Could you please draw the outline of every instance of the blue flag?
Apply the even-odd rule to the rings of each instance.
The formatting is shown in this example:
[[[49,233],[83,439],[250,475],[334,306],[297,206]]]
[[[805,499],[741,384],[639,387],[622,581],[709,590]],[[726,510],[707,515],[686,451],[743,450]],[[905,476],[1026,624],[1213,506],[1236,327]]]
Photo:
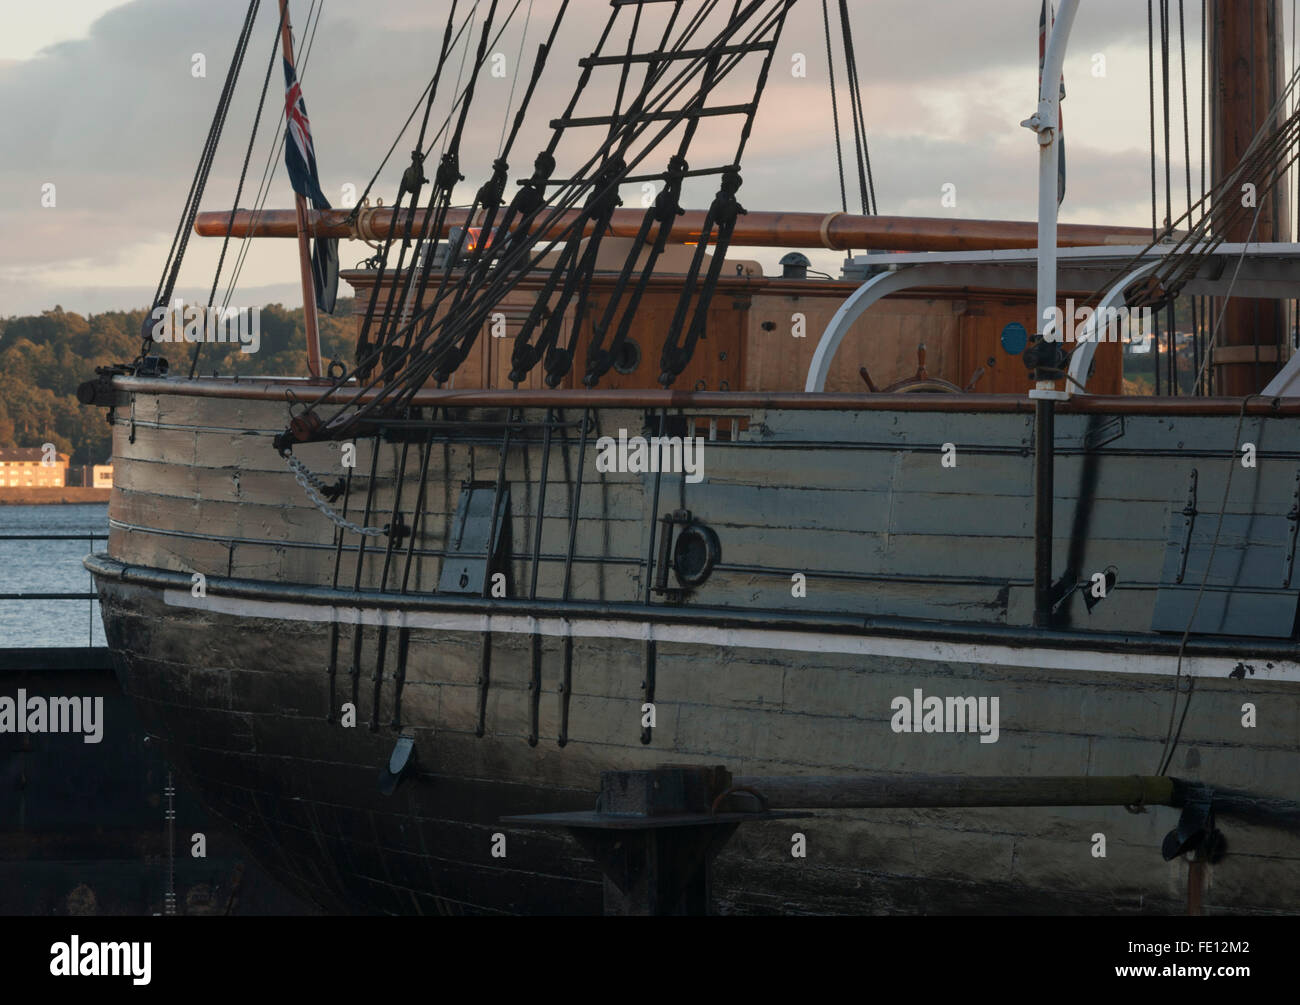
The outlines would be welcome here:
[[[286,59],[283,64],[286,82],[286,116],[285,159],[293,190],[310,202],[313,208],[319,211],[332,208],[321,190],[310,126],[300,85],[293,68]],[[333,314],[338,282],[338,239],[317,239],[313,241],[312,264],[313,280],[318,310]]]

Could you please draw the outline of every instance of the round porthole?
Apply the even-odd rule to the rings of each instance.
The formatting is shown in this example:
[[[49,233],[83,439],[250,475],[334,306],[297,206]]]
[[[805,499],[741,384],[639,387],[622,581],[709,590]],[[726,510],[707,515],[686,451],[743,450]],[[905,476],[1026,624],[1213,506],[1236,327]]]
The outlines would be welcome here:
[[[700,523],[690,523],[679,531],[673,550],[673,568],[676,576],[681,585],[688,588],[700,587],[708,578],[721,557],[720,543],[717,534],[710,528]]]
[[[616,372],[626,375],[633,373],[641,363],[641,352],[637,343],[632,338],[626,338],[623,343],[613,365]]]

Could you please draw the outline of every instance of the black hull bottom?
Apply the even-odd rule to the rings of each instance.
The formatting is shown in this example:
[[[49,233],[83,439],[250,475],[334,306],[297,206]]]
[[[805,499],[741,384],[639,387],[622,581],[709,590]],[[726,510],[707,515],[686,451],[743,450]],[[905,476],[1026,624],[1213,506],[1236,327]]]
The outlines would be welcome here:
[[[385,706],[376,731],[369,728],[372,665],[365,664],[356,682],[344,671],[337,682],[339,698],[359,697],[356,729],[325,721],[324,626],[240,619],[168,607],[158,591],[100,578],[101,599],[122,685],[182,776],[216,815],[236,829],[257,859],[279,880],[331,913],[594,915],[602,911],[602,885],[597,867],[562,833],[501,825],[504,815],[592,809],[600,771],[666,762],[722,763],[740,774],[764,763],[755,753],[707,756],[674,747],[666,729],[648,749],[621,726],[601,742],[582,735],[580,715],[572,742],[561,748],[546,728],[538,746],[528,745],[520,722],[529,701],[516,666],[527,645],[495,656],[487,736],[476,737],[464,714],[423,699],[416,683],[408,682],[404,721],[417,740],[418,767],[390,797],[379,793],[379,774],[396,741]],[[1177,821],[1173,809],[1133,816],[1118,807],[1079,810],[891,811],[822,814],[806,820],[744,824],[715,863],[714,906],[717,913],[980,914],[1184,914],[1187,863],[1160,861],[1158,838]],[[1226,875],[1223,911],[1282,914],[1292,898],[1285,884],[1261,887],[1258,869],[1285,868],[1295,842],[1280,849],[1253,831],[1269,862],[1254,862],[1248,841]],[[1035,749],[1023,743],[996,756],[1018,758],[1022,771],[1042,771],[1073,750]],[[704,710],[725,748],[732,713],[720,707]],[[1110,860],[1090,858],[1088,840],[1098,830],[1111,840]],[[862,748],[859,770],[880,770],[886,746]],[[808,857],[792,858],[791,841],[794,831],[806,834]],[[439,640],[450,666],[456,645],[474,646],[449,634]],[[863,727],[863,744],[882,744],[880,729]],[[492,855],[496,834],[505,835],[505,858]],[[972,737],[957,751],[986,752]],[[959,756],[942,770],[970,771]],[[553,702],[552,666],[543,698]],[[1111,691],[1129,686],[1106,674]],[[591,676],[580,662],[578,684]]]

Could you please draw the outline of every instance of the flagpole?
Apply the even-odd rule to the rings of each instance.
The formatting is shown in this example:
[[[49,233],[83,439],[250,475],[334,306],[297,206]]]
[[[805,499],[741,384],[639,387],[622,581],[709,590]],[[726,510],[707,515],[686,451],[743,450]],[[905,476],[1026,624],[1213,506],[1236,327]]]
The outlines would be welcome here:
[[[317,309],[315,297],[309,236],[310,229],[307,202],[303,195],[295,193],[297,228],[300,256],[300,266],[303,297],[309,372],[314,379],[322,376],[322,364]],[[292,32],[288,9],[288,0],[279,0],[283,56],[290,68],[294,67]]]
[[[1040,73],[1038,111],[1022,124],[1035,132],[1039,148],[1037,319],[1038,335],[1045,336],[1048,320],[1056,310],[1060,129],[1060,85],[1065,53],[1079,0],[1063,0],[1054,24],[1045,1],[1043,19],[1049,30]],[[1037,383],[1028,396],[1035,401],[1034,531],[1034,607],[1032,623],[1035,628],[1051,627],[1056,593],[1052,577],[1053,544],[1055,404],[1070,397],[1068,390],[1057,390],[1050,376],[1060,362],[1044,349],[1045,338],[1039,342],[1039,358],[1052,364],[1032,371]],[[1073,319],[1060,316],[1052,342],[1061,343],[1072,328]]]
[[[1054,22],[1048,15],[1049,31],[1039,87],[1039,102],[1037,112],[1028,122],[1037,134],[1039,147],[1038,258],[1037,307],[1040,333],[1056,304],[1057,284],[1057,230],[1058,226],[1060,131],[1060,80],[1067,45],[1079,0],[1063,0]],[[1051,391],[1054,387],[1053,381],[1038,381],[1038,390]],[[1064,331],[1057,331],[1058,340],[1064,339]]]

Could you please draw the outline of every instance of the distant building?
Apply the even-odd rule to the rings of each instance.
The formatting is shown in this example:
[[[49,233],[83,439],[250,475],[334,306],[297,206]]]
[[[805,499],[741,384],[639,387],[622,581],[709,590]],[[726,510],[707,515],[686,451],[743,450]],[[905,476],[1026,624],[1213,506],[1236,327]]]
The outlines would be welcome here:
[[[65,487],[67,481],[67,471],[70,460],[69,455],[61,453],[54,454],[50,463],[46,463],[47,454],[42,447],[27,448],[0,448],[0,487],[19,488]]]
[[[94,465],[92,486],[95,488],[106,488],[111,489],[113,486],[113,467],[110,463],[106,465]]]

